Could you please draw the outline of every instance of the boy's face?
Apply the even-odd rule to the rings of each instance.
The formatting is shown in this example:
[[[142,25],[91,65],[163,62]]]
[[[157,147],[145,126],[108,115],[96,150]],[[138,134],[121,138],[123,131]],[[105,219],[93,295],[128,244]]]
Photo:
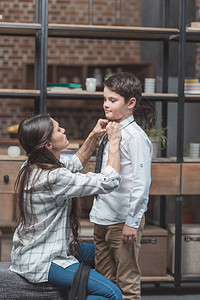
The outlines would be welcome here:
[[[115,121],[119,123],[120,122],[129,117],[132,113],[133,107],[134,107],[136,102],[135,98],[131,98],[126,104],[124,97],[123,97],[115,92],[112,91],[107,87],[105,85],[104,90],[104,97],[103,110],[104,108],[106,118],[109,120]]]

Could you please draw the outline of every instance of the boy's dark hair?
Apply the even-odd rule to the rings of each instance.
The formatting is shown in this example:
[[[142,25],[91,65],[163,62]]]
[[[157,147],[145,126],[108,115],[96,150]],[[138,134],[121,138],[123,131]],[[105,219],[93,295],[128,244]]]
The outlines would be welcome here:
[[[114,92],[115,92],[124,97],[126,103],[128,102],[130,98],[135,97],[136,99],[136,104],[137,106],[140,101],[142,96],[142,88],[140,80],[131,73],[124,72],[120,72],[110,77],[104,81],[104,85]]]

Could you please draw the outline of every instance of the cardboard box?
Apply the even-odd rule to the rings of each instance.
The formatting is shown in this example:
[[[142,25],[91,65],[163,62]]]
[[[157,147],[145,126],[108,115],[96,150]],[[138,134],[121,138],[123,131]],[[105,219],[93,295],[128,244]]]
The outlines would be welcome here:
[[[145,226],[145,228],[142,237],[141,243],[141,247],[139,253],[139,265],[141,269],[142,276],[166,276],[167,270],[167,230],[161,228],[156,226]]]
[[[199,261],[200,255],[200,224],[184,224],[182,225],[182,229],[181,262],[181,274],[187,276],[200,276],[200,265]],[[168,227],[168,245],[167,266],[170,271],[173,275],[175,272],[175,224],[169,224]]]

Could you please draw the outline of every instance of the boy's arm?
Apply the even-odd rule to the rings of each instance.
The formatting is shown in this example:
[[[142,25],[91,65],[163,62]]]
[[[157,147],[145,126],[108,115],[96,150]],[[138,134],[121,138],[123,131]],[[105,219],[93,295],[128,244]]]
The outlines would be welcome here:
[[[148,201],[149,193],[149,189],[151,181],[151,165],[152,147],[150,142],[143,137],[138,134],[131,138],[128,144],[128,149],[132,165],[133,179],[130,193],[129,206],[129,210],[124,227],[122,233],[122,240],[125,242],[131,242],[136,239],[137,232],[137,228],[139,227],[143,214],[146,210]]]
[[[122,235],[121,237],[124,242],[127,243],[131,242],[136,241],[137,235],[137,228],[135,228],[128,226],[125,224],[122,231]]]

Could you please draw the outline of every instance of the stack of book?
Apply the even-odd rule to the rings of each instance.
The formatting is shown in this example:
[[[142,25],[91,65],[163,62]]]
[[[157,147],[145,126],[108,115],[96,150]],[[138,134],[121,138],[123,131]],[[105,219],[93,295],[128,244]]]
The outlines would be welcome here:
[[[188,30],[189,29],[196,30],[200,30],[200,22],[192,22],[186,26]]]
[[[81,84],[69,83],[65,83],[59,84],[61,83],[58,83],[54,84],[48,84],[47,87],[47,91],[62,92],[68,92],[73,90],[74,91],[82,91]]]
[[[184,88],[185,95],[186,94],[200,94],[200,81],[199,79],[195,79],[195,78],[193,79],[185,79]]]

